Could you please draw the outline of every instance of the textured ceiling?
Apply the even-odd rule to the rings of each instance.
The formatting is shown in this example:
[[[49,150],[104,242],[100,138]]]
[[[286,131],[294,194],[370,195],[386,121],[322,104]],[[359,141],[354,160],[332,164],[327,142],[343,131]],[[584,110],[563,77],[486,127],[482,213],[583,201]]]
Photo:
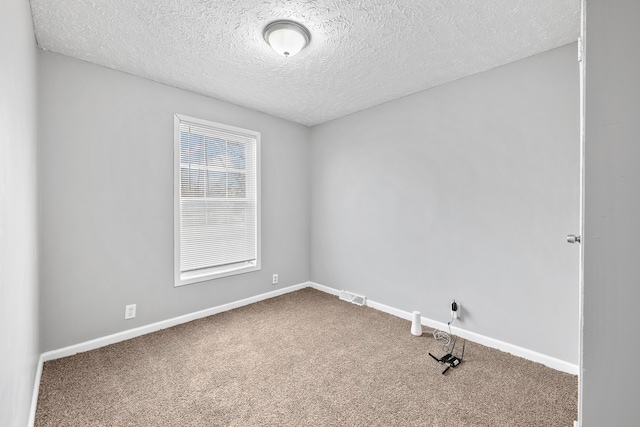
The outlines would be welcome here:
[[[165,0],[31,0],[36,39],[41,48],[226,101],[309,126],[321,123],[450,81],[539,53],[577,40],[580,22],[580,0]],[[267,24],[277,19],[293,19],[309,28],[312,39],[308,47],[294,57],[286,58],[275,53],[263,40],[262,31]]]

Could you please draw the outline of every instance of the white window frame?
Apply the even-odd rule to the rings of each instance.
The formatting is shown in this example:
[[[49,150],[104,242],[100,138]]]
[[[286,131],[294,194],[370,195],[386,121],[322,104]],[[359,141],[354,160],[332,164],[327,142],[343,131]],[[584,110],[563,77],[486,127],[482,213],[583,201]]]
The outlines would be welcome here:
[[[260,143],[261,133],[236,127],[213,122],[180,114],[175,114],[174,119],[174,286],[181,286],[254,271],[261,270],[261,202]],[[181,272],[181,157],[181,144],[180,125],[183,122],[189,123],[214,129],[221,132],[225,132],[255,139],[256,208],[256,260],[242,265],[220,266],[186,272]]]

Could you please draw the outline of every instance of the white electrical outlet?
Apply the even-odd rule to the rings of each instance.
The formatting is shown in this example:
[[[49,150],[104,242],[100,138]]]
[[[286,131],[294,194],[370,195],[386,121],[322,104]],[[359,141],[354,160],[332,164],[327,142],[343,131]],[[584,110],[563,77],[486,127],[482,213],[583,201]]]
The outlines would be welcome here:
[[[272,280],[272,284],[274,285],[278,284],[278,280],[279,280],[278,274],[273,274]]]
[[[125,308],[125,320],[135,318],[136,314],[136,304],[132,304],[130,305],[126,305]]]

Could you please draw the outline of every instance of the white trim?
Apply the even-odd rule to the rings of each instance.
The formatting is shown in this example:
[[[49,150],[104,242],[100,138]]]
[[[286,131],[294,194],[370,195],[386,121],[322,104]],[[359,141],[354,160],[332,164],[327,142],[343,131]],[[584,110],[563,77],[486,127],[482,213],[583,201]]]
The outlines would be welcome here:
[[[531,361],[543,364],[553,369],[574,375],[578,375],[579,369],[578,365],[574,364],[528,349],[512,344],[462,329],[458,327],[452,326],[451,329],[454,334],[460,337],[491,348],[494,348]],[[448,326],[444,323],[438,322],[424,318],[426,326],[435,327],[442,330]]]
[[[299,290],[309,286],[309,282],[304,282],[299,284],[276,290],[222,305],[206,309],[177,317],[117,333],[59,349],[43,353],[41,357],[42,361],[49,361],[73,355],[82,352],[88,351],[164,329],[223,312]]]
[[[40,384],[44,361],[43,359],[43,355],[40,355],[34,380],[34,385],[32,394],[32,398],[29,416],[27,427],[33,427],[35,422],[35,418],[36,412],[39,393],[39,386]]]
[[[310,287],[324,292],[339,297],[340,293],[340,290],[339,290],[322,285],[319,284],[314,282],[308,282],[308,286]]]
[[[412,320],[412,313],[405,311],[368,299],[367,302],[367,306],[392,315],[402,318],[406,320]],[[425,325],[425,317],[421,317],[421,324]]]
[[[512,344],[492,338],[451,325],[451,331],[457,336],[482,345],[500,350],[528,360],[543,364],[549,367],[569,374],[578,375],[579,369],[577,365],[537,352]],[[370,307],[406,320],[412,320],[412,315],[410,312],[398,309],[366,298],[366,305]],[[440,322],[421,316],[421,324],[435,329],[446,330],[448,327],[446,323]],[[310,287],[326,292],[333,295],[339,295],[340,291],[329,287],[312,282],[308,282]]]
[[[174,192],[174,239],[173,243],[174,259],[174,285],[181,283],[180,258],[180,252],[179,248],[180,244],[180,148],[180,116],[176,114],[174,117],[174,152],[173,156],[174,168],[173,174]]]
[[[581,239],[579,257],[579,279],[578,288],[579,292],[578,315],[579,337],[579,348],[578,358],[579,362],[578,385],[578,414],[577,419],[574,423],[574,427],[580,427],[583,421],[583,405],[584,383],[583,377],[584,371],[584,249],[585,229],[584,225],[585,203],[585,160],[586,116],[586,103],[585,99],[586,93],[586,50],[587,34],[586,29],[587,9],[587,4],[586,0],[581,0],[581,21],[580,25],[581,55],[581,60],[579,64],[580,98],[580,139],[579,143],[580,149],[580,202],[579,225]]]
[[[305,282],[229,303],[128,330],[81,343],[43,353],[39,359],[34,382],[28,427],[33,427],[36,413],[39,389],[44,362],[61,358],[88,351],[188,322],[296,291],[308,287],[339,297],[340,290],[309,281]],[[508,343],[452,326],[452,331],[459,337],[527,359],[566,373],[577,375],[580,369],[577,365]],[[412,313],[371,300],[367,298],[366,305],[377,310],[408,320],[412,319]],[[421,324],[433,328],[445,330],[446,324],[421,316]]]
[[[309,287],[339,297],[340,290],[332,288],[313,282],[302,282],[302,283],[218,306],[132,329],[59,349],[43,353],[40,358],[40,362],[36,386],[38,386],[43,362],[60,358],[95,349],[150,333],[194,320],[206,317]],[[576,375],[578,374],[578,366],[574,364],[540,353],[457,327],[452,325],[451,329],[457,336],[485,346],[501,350],[547,366],[560,371]],[[367,298],[366,305],[370,307],[407,320],[413,319],[411,313],[371,300]],[[421,316],[421,323],[426,326],[443,330],[447,328],[446,324]],[[37,402],[37,391],[34,386],[35,398]]]

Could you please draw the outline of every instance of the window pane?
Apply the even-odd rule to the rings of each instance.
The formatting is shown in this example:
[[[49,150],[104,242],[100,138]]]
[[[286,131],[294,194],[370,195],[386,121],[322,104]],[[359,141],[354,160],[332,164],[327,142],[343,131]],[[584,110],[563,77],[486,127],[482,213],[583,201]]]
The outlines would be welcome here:
[[[227,174],[228,184],[228,198],[246,198],[245,183],[245,174],[243,173],[230,172]]]
[[[229,167],[245,170],[245,144],[234,142],[230,142],[228,145],[228,157],[230,162]]]
[[[224,167],[226,155],[226,141],[217,138],[206,137],[206,147],[207,165],[210,166],[220,167]]]
[[[204,188],[205,171],[199,169],[181,168],[181,196],[186,197],[200,197],[204,196]]]
[[[189,142],[190,134],[184,131],[180,131],[180,162],[183,163],[189,163],[189,146],[190,146]]]
[[[185,138],[186,146],[184,152],[184,159],[183,163],[187,163],[193,165],[204,165],[204,138],[203,136],[191,133]]]
[[[218,198],[223,198],[227,197],[227,186],[226,173],[221,171],[208,171],[208,176],[207,197]]]

